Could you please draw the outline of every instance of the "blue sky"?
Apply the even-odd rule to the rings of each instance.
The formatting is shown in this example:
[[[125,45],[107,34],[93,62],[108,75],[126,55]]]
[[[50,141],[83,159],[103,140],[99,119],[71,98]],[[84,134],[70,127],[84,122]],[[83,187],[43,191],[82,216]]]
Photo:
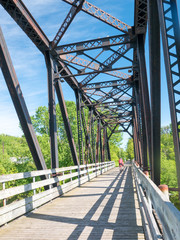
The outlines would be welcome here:
[[[47,82],[45,62],[43,56],[31,41],[0,5],[0,25],[3,31],[4,35],[21,87],[30,115],[33,115],[38,107],[43,105],[47,106],[48,101],[47,96]],[[23,1],[50,40],[52,40],[70,8],[70,5],[67,4],[60,0],[38,0],[34,1],[28,0]],[[119,34],[119,31],[82,12],[80,12],[76,17],[68,30],[62,39],[61,44],[64,44],[78,41]],[[2,133],[21,137],[22,133],[19,127],[19,121],[15,111],[1,71],[0,72],[0,134]],[[118,1],[120,0],[90,0],[88,1],[128,24],[133,25],[134,18],[133,14],[134,8],[134,0]],[[166,83],[164,71],[163,60],[162,61],[162,127],[170,123],[170,121]],[[63,88],[65,100],[75,100],[73,92],[67,84],[63,82]],[[125,134],[123,147],[127,141],[127,137]],[[146,53],[147,65],[148,63],[148,53]],[[180,0],[178,0],[178,5],[180,10]]]

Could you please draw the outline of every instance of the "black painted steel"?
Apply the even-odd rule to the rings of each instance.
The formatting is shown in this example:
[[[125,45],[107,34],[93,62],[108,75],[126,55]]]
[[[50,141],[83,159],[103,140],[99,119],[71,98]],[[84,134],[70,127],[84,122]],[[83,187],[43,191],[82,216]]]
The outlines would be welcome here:
[[[161,116],[161,89],[160,66],[160,32],[159,19],[157,5],[157,1],[155,0],[149,0],[148,3],[148,14],[149,46],[150,72],[150,76],[151,104],[151,136],[152,146],[151,144],[152,150],[152,157],[154,178],[153,181],[157,184],[155,185],[160,185],[160,158],[161,160],[160,151],[160,138]]]
[[[1,28],[0,29],[0,65],[10,94],[20,122],[25,136],[30,150],[36,166],[38,170],[46,169],[46,165],[39,145],[35,132],[33,128],[31,120],[29,114],[20,86],[9,54]]]

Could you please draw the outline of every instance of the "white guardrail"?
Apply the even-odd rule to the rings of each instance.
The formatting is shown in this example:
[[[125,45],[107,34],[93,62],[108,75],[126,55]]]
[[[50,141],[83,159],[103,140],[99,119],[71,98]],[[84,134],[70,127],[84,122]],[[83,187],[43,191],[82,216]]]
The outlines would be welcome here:
[[[180,240],[180,213],[175,206],[171,203],[166,195],[155,185],[153,181],[142,172],[139,167],[138,167],[133,163],[134,176],[137,189],[138,195],[141,211],[143,217],[145,229],[146,239],[151,239],[158,240],[156,239],[175,240]],[[159,229],[160,229],[162,227],[162,235]],[[155,214],[158,216],[155,218]]]
[[[69,167],[60,168],[56,169],[43,170],[28,172],[6,175],[0,175],[0,184],[2,185],[2,189],[0,192],[0,200],[4,206],[0,207],[0,226],[30,211],[67,192],[76,187],[81,185],[86,182],[111,169],[115,167],[115,163],[113,162],[107,162],[92,164]],[[20,194],[29,192],[30,191],[34,192],[32,196],[22,199],[6,205],[7,199]],[[27,184],[13,187],[7,188],[8,182],[21,180],[24,179],[29,179],[33,182]],[[46,187],[47,190],[38,193],[39,188]],[[40,176],[47,176],[43,181],[39,178]],[[57,185],[54,187],[55,183]],[[38,178],[38,181],[35,179]]]

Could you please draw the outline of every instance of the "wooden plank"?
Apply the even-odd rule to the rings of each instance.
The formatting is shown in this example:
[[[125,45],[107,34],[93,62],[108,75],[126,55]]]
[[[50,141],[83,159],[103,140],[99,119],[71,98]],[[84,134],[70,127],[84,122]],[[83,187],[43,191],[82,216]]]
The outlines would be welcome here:
[[[0,208],[0,225],[2,225],[21,215],[22,215],[40,206],[48,201],[49,201],[61,195],[86,182],[91,180],[92,179],[97,176],[97,173],[91,173],[91,174],[69,182],[57,187],[58,188],[53,188],[41,193],[37,194],[33,196],[19,201],[11,204],[4,207]],[[34,183],[37,187],[41,183],[45,181],[49,181],[47,182],[51,184],[60,180],[64,180],[69,179],[73,177],[78,176],[78,172],[74,172],[76,173],[68,174],[63,176],[50,179]],[[16,193],[22,189],[25,186],[28,188],[29,186],[25,185],[23,186],[19,186],[22,187],[17,190],[17,188],[15,188]],[[80,172],[87,173],[87,169],[86,171],[82,171]],[[3,199],[6,196],[2,195],[1,195]],[[5,189],[8,190],[13,190],[13,188],[9,189]],[[29,187],[33,187],[32,185]]]
[[[128,166],[123,173],[120,173],[118,168],[114,168],[106,173],[88,182],[56,199],[40,208],[35,210],[26,217],[24,216],[16,220],[4,227],[0,229],[0,239],[27,239],[25,240],[41,239],[45,240],[50,238],[63,240],[68,239],[103,239],[122,239],[126,240],[145,239],[144,234],[135,186],[133,186],[131,170]],[[69,190],[72,184],[79,184],[79,180],[83,182],[88,180],[88,174],[81,178],[67,184],[63,191]],[[89,175],[89,177],[96,176],[97,172]],[[41,199],[37,200],[35,204],[39,202],[43,201],[43,196]],[[46,200],[50,198],[50,194],[46,196]]]

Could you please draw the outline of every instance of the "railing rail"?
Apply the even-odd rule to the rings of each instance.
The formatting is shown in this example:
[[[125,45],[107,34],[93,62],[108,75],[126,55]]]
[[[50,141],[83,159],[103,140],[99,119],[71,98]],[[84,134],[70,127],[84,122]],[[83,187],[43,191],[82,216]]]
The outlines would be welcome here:
[[[54,169],[36,171],[21,173],[6,175],[0,175],[0,185],[2,185],[0,193],[0,201],[5,205],[0,208],[0,226],[28,212],[69,191],[74,188],[107,171],[115,167],[115,162],[103,162],[99,163],[84,165]],[[8,199],[17,195],[22,194],[29,192],[31,190],[31,196],[11,203],[7,205]],[[18,186],[7,188],[9,182],[14,182],[23,179],[28,179],[32,182],[26,184],[22,184]],[[38,193],[38,189],[46,187],[46,189]],[[46,179],[42,180],[39,177],[44,175],[46,175]],[[38,178],[38,181],[35,179]]]
[[[151,232],[151,237],[148,238],[151,239],[155,239],[176,240],[180,239],[180,213],[176,208],[169,200],[165,194],[161,192],[159,188],[154,184],[152,180],[145,175],[140,169],[139,167],[134,164],[133,163],[133,168],[134,172],[135,180],[139,194],[138,193],[141,207],[142,205],[142,212],[144,212],[145,221],[147,221]],[[162,228],[162,234],[160,233],[159,228],[153,214],[154,210],[156,212]]]

